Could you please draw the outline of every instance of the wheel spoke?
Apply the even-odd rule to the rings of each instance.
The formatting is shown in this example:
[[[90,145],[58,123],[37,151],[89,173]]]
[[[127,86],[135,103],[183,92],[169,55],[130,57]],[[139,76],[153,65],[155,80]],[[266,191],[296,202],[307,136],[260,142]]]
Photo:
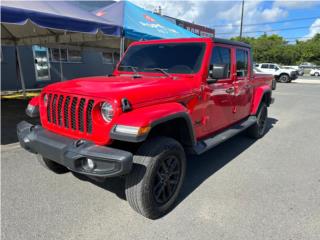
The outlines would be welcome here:
[[[171,196],[172,189],[170,184],[166,184],[166,188],[168,192],[168,195]]]
[[[163,161],[161,165],[165,172],[167,172],[169,170],[167,164],[166,166],[166,161]]]
[[[181,174],[180,173],[180,171],[178,170],[174,171],[173,170],[170,174],[170,176],[173,176]]]
[[[177,186],[179,182],[180,170],[180,164],[178,158],[174,156],[171,156],[167,158],[163,160],[162,160],[157,171],[155,181],[153,187],[153,194],[155,199],[157,203],[162,204],[163,204],[169,200],[173,195],[176,190]]]
[[[162,195],[161,193],[162,199],[162,200],[164,203],[167,199],[167,196],[169,195],[167,195],[165,186],[164,184],[161,191]]]
[[[173,161],[170,166],[170,171],[171,171],[175,170],[177,166],[178,166],[177,161]]]
[[[157,193],[155,193],[155,196],[157,200],[159,200],[161,195],[162,195],[162,194],[164,187],[162,184],[161,186]]]
[[[171,185],[176,185],[178,182],[178,180],[176,179],[170,179],[169,182]]]
[[[162,188],[162,184],[160,180],[156,185],[155,184],[154,191],[157,192],[158,191],[161,186]]]

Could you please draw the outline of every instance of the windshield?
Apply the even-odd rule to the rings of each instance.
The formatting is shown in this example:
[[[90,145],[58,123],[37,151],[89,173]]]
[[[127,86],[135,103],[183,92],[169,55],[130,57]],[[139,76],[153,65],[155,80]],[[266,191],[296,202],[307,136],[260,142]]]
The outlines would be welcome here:
[[[167,44],[152,44],[138,45],[130,47],[119,65],[118,69],[119,71],[138,72],[159,72],[159,68],[161,72],[173,73],[179,73],[188,74],[195,73],[199,71],[204,53],[205,47],[205,43],[169,43]]]

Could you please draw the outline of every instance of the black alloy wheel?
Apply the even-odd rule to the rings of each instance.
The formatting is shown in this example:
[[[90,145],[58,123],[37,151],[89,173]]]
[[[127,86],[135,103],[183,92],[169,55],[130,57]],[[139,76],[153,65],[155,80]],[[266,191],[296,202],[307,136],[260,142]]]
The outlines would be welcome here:
[[[179,160],[176,156],[170,156],[167,158],[162,160],[159,165],[154,181],[152,193],[157,204],[162,205],[166,203],[172,197],[176,190],[181,176],[181,164]]]

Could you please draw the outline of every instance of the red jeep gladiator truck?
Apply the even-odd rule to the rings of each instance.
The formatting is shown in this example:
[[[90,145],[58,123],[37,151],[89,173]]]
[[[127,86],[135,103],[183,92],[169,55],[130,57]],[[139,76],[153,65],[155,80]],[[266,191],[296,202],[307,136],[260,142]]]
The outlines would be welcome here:
[[[47,168],[58,173],[64,172],[69,170],[96,178],[125,176],[126,180],[125,188],[126,198],[133,209],[146,217],[153,219],[161,217],[172,209],[183,182],[186,170],[186,153],[201,154],[244,130],[249,136],[257,139],[262,137],[266,131],[267,109],[273,101],[271,87],[272,75],[254,76],[250,46],[244,43],[220,39],[196,38],[189,39],[156,40],[136,42],[131,44],[117,66],[112,75],[82,78],[53,84],[44,88],[39,96],[30,101],[26,111],[29,116],[34,117],[40,116],[41,125],[32,125],[24,121],[18,124],[17,133],[21,146],[32,153],[39,154],[41,163]]]

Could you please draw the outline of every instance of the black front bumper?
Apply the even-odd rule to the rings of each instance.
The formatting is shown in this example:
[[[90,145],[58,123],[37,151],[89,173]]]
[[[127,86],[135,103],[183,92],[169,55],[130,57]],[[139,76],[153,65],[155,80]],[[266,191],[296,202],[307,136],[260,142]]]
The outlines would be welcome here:
[[[298,72],[292,72],[290,75],[290,79],[292,80],[296,80],[297,79],[299,75]]]
[[[17,133],[20,144],[23,148],[33,153],[39,154],[44,157],[62,165],[68,168],[69,170],[83,174],[98,177],[110,177],[119,176],[127,174],[131,171],[133,158],[132,153],[125,151],[103,146],[99,146],[84,140],[76,140],[58,135],[47,130],[38,125],[35,126],[22,120],[17,126]],[[94,168],[90,169],[87,167],[86,162],[88,158],[92,159],[94,163]]]

